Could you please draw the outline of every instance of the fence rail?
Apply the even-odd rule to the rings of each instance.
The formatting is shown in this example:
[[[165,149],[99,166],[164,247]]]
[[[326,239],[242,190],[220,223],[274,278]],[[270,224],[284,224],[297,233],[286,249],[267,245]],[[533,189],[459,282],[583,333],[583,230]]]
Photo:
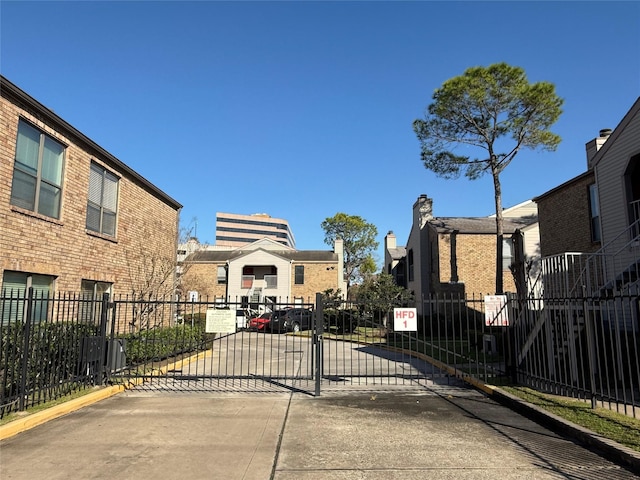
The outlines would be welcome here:
[[[486,297],[438,296],[423,299],[416,332],[393,331],[393,309],[372,311],[370,306],[351,304],[328,310],[310,301],[303,305],[324,316],[321,329],[307,333],[333,342],[325,353],[338,352],[355,366],[354,355],[334,342],[364,346],[356,354],[366,353],[366,344],[375,349],[380,358],[382,349],[404,352],[396,368],[407,368],[409,357],[424,359],[455,374],[493,385],[520,384],[545,392],[588,400],[594,406],[605,406],[640,418],[640,293],[637,287],[599,297],[558,297],[534,298],[521,301],[514,297],[505,297],[505,303],[487,303]],[[250,305],[216,299],[195,302],[123,297],[94,299],[68,293],[50,297],[29,291],[20,293],[2,292],[0,303],[0,417],[95,385],[139,379],[150,379],[171,362],[187,358],[195,352],[212,351],[216,339],[218,352],[234,350],[236,355],[242,355],[240,348],[253,348],[252,363],[261,362],[262,376],[270,376],[273,372],[266,356],[271,350],[290,356],[300,355],[307,345],[288,337],[267,337],[235,335],[238,343],[218,342],[215,334],[206,332],[206,312],[212,308],[227,308],[241,313],[250,309]],[[333,368],[338,366],[325,360],[326,379],[345,377],[344,372]],[[322,365],[322,358],[313,358],[308,370],[314,376],[312,365]],[[238,318],[238,328],[246,327],[246,319]],[[242,368],[248,365],[247,358],[239,356]],[[355,376],[365,373],[349,371]],[[226,369],[223,376],[232,377]]]

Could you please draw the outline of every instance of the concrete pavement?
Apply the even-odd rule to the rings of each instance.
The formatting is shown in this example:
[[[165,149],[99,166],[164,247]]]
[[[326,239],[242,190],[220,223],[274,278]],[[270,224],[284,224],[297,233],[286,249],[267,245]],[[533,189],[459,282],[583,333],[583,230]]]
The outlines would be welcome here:
[[[330,480],[503,479],[622,479],[639,478],[630,471],[522,416],[475,389],[460,384],[438,385],[432,384],[420,390],[388,387],[384,389],[351,389],[331,392],[316,398],[300,393],[174,393],[130,390],[92,404],[0,442],[0,476],[3,480],[64,479],[157,479]]]

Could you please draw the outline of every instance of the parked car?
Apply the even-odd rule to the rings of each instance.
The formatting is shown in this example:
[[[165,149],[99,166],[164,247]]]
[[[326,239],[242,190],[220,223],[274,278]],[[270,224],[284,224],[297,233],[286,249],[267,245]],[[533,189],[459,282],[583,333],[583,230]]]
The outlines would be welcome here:
[[[292,308],[284,310],[280,310],[273,312],[270,323],[270,330],[273,332],[297,332],[303,330],[308,330],[312,328],[312,319],[313,313],[311,310],[304,308]]]
[[[259,331],[264,332],[270,330],[271,312],[265,312],[258,316],[250,319],[248,325],[248,330],[253,331]]]

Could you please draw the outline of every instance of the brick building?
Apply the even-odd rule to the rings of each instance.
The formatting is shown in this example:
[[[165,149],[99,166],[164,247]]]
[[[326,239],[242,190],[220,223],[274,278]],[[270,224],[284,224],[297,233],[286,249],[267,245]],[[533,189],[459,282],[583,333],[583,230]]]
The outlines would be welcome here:
[[[315,294],[329,289],[340,290],[346,295],[346,284],[344,277],[342,240],[337,240],[333,251],[301,251],[288,247],[268,238],[264,238],[255,242],[233,249],[207,249],[198,251],[186,258],[184,263],[186,267],[183,279],[185,290],[197,291],[199,297],[222,303],[228,301],[242,303],[243,305],[273,303],[290,305],[315,301]]]
[[[595,177],[593,171],[588,171],[583,174],[572,179],[534,199],[538,206],[540,230],[540,243],[541,253],[543,257],[559,254],[565,252],[595,252],[601,247],[599,226],[592,219],[589,206],[594,197]]]
[[[432,200],[425,195],[420,195],[413,207],[413,223],[406,246],[398,247],[392,231],[385,239],[385,263],[388,273],[394,275],[398,284],[404,285],[419,298],[441,293],[453,294],[463,296],[477,296],[495,293],[495,270],[496,234],[495,217],[433,217],[432,212]],[[539,241],[537,225],[537,212],[535,204],[530,201],[503,211],[504,220],[503,269],[504,291],[516,292],[516,286],[510,266],[518,256],[532,259],[535,266],[539,257]],[[418,307],[421,312],[422,304],[418,301]]]
[[[68,291],[96,295],[106,292],[116,294],[169,291],[173,286],[180,204],[1,75],[0,122],[0,274],[3,292],[19,291],[32,286],[36,292],[52,293]]]
[[[598,295],[616,288],[638,288],[640,276],[640,98],[638,98],[614,130],[602,129],[597,137],[586,143],[586,171],[534,199],[538,204],[540,219],[541,253],[543,257],[545,292],[549,294],[568,296],[582,295],[585,288],[588,294]]]

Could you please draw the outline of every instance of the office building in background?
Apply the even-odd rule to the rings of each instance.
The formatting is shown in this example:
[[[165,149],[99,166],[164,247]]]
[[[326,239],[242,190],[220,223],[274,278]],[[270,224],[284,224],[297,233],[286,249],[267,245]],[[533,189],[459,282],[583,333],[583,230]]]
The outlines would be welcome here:
[[[274,218],[269,215],[264,213],[260,213],[249,215],[216,212],[216,237],[215,242],[216,246],[225,246],[236,247],[244,245],[266,237],[288,247],[295,248],[295,239],[287,221],[282,219]]]

